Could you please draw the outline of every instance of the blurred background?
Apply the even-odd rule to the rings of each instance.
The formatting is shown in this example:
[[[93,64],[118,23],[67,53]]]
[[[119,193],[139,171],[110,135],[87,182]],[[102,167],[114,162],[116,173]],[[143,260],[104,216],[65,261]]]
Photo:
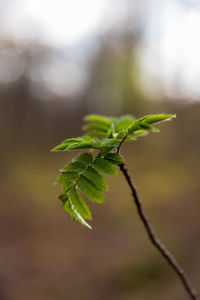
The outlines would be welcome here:
[[[177,113],[177,120],[159,125],[161,133],[151,134],[125,146],[122,151],[147,213],[158,235],[183,266],[196,288],[200,290],[200,238],[199,202],[200,128],[199,123],[200,103],[200,1],[196,0],[114,0],[72,0],[0,0],[0,133],[1,137],[0,224],[1,245],[0,250],[0,300],[7,300],[78,300],[82,299],[93,300],[107,299],[112,300],[173,300],[188,299],[183,287],[171,269],[151,245],[139,219],[125,180],[118,171],[117,176],[107,177],[109,188],[104,205],[90,203],[93,215],[92,232],[73,221],[65,213],[56,197],[60,192],[60,187],[52,185],[60,168],[76,155],[76,151],[68,153],[53,153],[49,150],[66,138],[82,135],[83,115],[91,113],[118,116],[122,114],[132,114],[138,117],[151,113]]]

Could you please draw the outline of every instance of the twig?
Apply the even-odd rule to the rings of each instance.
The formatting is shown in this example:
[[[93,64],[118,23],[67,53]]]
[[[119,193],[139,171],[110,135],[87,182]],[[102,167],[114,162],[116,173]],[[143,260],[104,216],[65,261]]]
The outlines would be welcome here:
[[[119,144],[118,148],[117,149],[117,153],[118,155],[121,147],[121,146],[127,137],[127,135],[125,135]]]
[[[132,195],[137,208],[138,213],[147,233],[150,240],[157,249],[166,260],[168,263],[174,270],[182,282],[191,299],[196,300],[198,300],[196,292],[191,285],[184,273],[184,271],[179,265],[176,260],[173,256],[165,247],[159,240],[156,236],[154,231],[151,225],[148,220],[148,219],[143,210],[143,208],[137,193],[137,191],[134,185],[126,167],[124,163],[119,165],[121,171],[125,177],[128,184],[132,192]],[[119,147],[120,149],[120,147],[122,143],[120,143]]]

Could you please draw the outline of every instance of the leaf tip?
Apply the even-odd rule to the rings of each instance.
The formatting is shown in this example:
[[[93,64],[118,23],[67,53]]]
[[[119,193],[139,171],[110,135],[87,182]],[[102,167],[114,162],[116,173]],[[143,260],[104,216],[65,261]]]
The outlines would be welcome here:
[[[176,118],[176,114],[167,114],[169,115],[165,115],[167,116],[166,121],[169,121],[175,118]]]
[[[175,118],[176,118],[176,114],[172,114],[172,119]]]

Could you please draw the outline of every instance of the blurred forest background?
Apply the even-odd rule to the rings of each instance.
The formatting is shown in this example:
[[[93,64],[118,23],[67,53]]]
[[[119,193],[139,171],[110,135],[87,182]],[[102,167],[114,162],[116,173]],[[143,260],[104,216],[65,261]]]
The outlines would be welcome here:
[[[104,205],[90,204],[93,213],[92,232],[73,221],[65,213],[56,197],[61,188],[52,185],[59,169],[77,153],[51,153],[50,149],[66,138],[82,135],[83,115],[91,113],[118,116],[122,114],[132,114],[138,117],[151,113],[177,113],[177,119],[160,125],[161,133],[151,134],[125,146],[122,151],[136,184],[145,209],[159,237],[175,255],[196,287],[200,290],[200,238],[199,202],[200,152],[200,90],[199,86],[200,74],[200,1],[143,1],[126,0],[106,1],[46,1],[6,1],[0,0],[0,133],[1,137],[0,224],[1,245],[0,250],[0,300],[78,300],[82,299],[93,300],[107,299],[112,300],[179,300],[188,298],[181,284],[167,264],[151,246],[139,219],[125,180],[118,172],[117,176],[108,177],[109,187]]]

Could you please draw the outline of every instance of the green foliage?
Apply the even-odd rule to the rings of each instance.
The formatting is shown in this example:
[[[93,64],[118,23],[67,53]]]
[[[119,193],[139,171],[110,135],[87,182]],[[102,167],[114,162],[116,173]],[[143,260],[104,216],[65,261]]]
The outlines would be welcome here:
[[[116,173],[116,171],[114,167],[111,162],[107,161],[104,156],[104,158],[96,158],[94,162],[94,167],[100,171],[105,173],[108,174],[112,175]]]
[[[122,158],[119,154],[115,153],[109,153],[105,155],[104,158],[104,159],[109,161],[113,164],[120,164],[124,162]]]
[[[97,189],[103,190],[107,190],[108,188],[108,187],[104,178],[99,174],[97,170],[95,170],[92,166],[88,166],[88,167],[83,173],[84,177],[85,177],[93,183],[93,185],[95,185]]]
[[[77,183],[80,190],[86,196],[92,201],[95,202],[100,203],[104,202],[104,194],[101,192],[99,187],[97,188],[96,184],[93,183],[93,182],[83,175],[81,175]]]
[[[89,151],[97,150],[98,152],[95,156],[87,152],[81,153],[77,156],[69,163],[60,170],[60,173],[56,180],[55,184],[62,184],[63,194],[58,196],[65,211],[70,214],[73,220],[77,220],[83,225],[91,229],[91,226],[83,219],[90,219],[92,218],[90,210],[81,194],[85,195],[91,202],[103,203],[105,200],[103,191],[107,190],[108,188],[105,180],[99,172],[111,175],[116,173],[115,165],[119,165],[124,163],[123,159],[119,153],[120,146],[125,142],[136,140],[140,136],[144,136],[150,131],[156,131],[158,130],[153,124],[163,121],[172,119],[176,115],[168,114],[157,114],[153,115],[148,115],[141,118],[137,119],[130,115],[126,115],[119,118],[110,117],[106,117],[98,115],[89,115],[85,117],[86,124],[82,129],[88,132],[80,137],[67,139],[51,150],[54,151],[66,151],[80,149],[89,149]]]
[[[88,207],[81,196],[77,191],[76,188],[73,188],[70,193],[69,196],[70,201],[71,203],[77,211],[81,216],[87,219],[91,219],[91,213]]]

